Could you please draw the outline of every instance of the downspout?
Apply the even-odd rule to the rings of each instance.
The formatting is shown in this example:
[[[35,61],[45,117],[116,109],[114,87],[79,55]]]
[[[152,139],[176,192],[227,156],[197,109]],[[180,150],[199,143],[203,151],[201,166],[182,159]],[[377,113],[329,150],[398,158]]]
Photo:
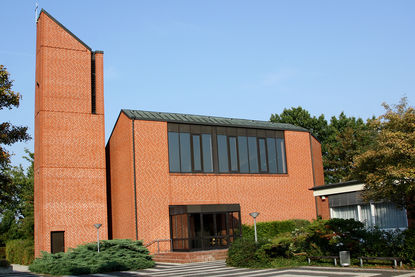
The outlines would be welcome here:
[[[135,145],[134,126],[134,119],[132,119],[132,135],[133,153],[133,163],[134,187],[134,199],[135,217],[135,237],[137,241],[138,239],[138,231],[137,212],[137,203],[136,184],[136,169],[135,150]]]

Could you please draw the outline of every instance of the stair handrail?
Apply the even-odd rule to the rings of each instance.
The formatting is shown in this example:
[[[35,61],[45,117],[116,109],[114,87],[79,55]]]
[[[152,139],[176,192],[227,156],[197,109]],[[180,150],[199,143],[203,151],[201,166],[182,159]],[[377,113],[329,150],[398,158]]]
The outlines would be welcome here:
[[[168,239],[156,239],[152,241],[145,245],[146,249],[147,248],[153,244],[157,242],[157,253],[160,253],[160,242],[169,241],[170,241],[171,248],[172,246],[172,239],[170,238]]]

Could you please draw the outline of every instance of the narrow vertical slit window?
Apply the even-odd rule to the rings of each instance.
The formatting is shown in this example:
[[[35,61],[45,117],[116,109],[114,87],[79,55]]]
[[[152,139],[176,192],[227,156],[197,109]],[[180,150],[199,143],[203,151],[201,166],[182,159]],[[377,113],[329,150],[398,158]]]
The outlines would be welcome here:
[[[229,137],[229,147],[230,165],[230,170],[233,172],[237,172],[238,170],[238,161],[237,148],[236,137]]]
[[[169,168],[170,172],[180,172],[180,155],[179,138],[179,134],[176,132],[168,132],[168,138],[169,158]]]
[[[201,150],[200,135],[192,135],[192,141],[193,159],[193,171],[201,171],[202,169]]]
[[[190,134],[188,133],[181,133],[179,134],[180,140],[180,158],[181,168],[181,172],[190,172],[192,171],[191,162],[191,158],[190,139]]]
[[[257,145],[257,141],[256,137],[248,137],[248,145],[249,161],[250,173],[258,173],[258,156]]]
[[[92,114],[96,114],[96,73],[95,56],[95,52],[92,52],[91,55],[91,112]]]
[[[266,150],[265,139],[263,138],[259,138],[258,141],[259,149],[260,167],[260,171],[262,172],[266,172],[268,171],[267,167],[267,163]]]
[[[212,146],[211,135],[209,134],[202,134],[202,147],[203,167],[203,171],[208,173],[213,172],[213,168],[212,151]]]
[[[227,142],[227,137],[224,135],[217,135],[218,153],[219,168],[219,172],[223,173],[228,172],[229,172],[228,155]]]
[[[249,167],[248,152],[247,137],[245,136],[238,136],[238,144],[239,160],[239,164],[240,172],[243,173],[249,173]]]

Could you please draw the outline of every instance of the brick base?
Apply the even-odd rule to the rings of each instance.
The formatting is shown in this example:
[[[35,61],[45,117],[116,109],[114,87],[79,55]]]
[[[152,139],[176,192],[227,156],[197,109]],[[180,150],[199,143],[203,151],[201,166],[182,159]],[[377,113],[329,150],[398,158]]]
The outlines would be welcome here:
[[[171,252],[154,254],[152,259],[156,262],[177,263],[184,263],[205,262],[219,260],[225,260],[227,257],[228,249],[223,249],[219,250],[200,251],[190,252]]]

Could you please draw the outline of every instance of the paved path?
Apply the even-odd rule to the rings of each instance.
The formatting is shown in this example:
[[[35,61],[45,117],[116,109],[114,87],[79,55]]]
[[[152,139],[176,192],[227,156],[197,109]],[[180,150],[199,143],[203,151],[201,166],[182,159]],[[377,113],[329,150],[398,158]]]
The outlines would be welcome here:
[[[368,277],[415,277],[415,271],[399,270],[388,270],[368,269],[332,267],[333,268],[321,267],[301,267],[289,269],[259,269],[261,270],[240,268],[227,267],[224,261],[217,261],[213,262],[186,264],[173,264],[157,263],[156,268],[147,269],[136,271],[129,271],[101,274],[81,275],[85,277],[113,277],[117,276],[126,277],[149,276],[168,277],[193,276],[204,276],[221,277],[228,276],[232,277],[245,276],[260,276],[297,277],[301,276],[322,277],[353,277],[357,276]],[[26,277],[41,276],[28,272],[16,272],[2,276],[13,277]]]

